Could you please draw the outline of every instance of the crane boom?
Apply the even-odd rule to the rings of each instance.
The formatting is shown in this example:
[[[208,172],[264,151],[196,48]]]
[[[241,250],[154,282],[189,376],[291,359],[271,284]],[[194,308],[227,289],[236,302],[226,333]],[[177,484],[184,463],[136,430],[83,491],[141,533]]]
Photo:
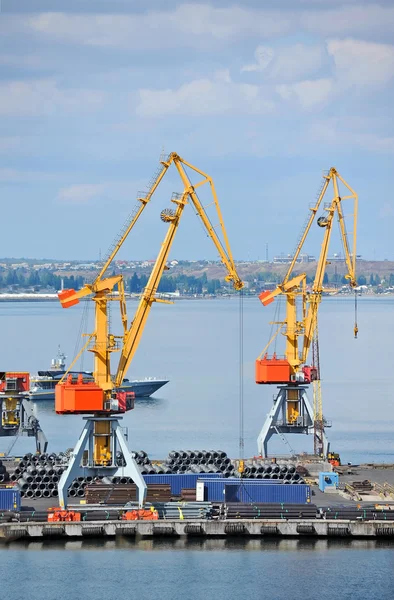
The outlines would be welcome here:
[[[179,199],[173,197],[172,201],[177,203],[177,208],[175,214],[163,211],[161,216],[164,221],[169,223],[169,228],[166,235],[146,286],[141,296],[140,301],[130,328],[125,333],[117,371],[114,382],[115,388],[120,386],[137,349],[140,340],[153,302],[166,302],[166,301],[155,297],[163,273],[166,268],[166,264],[168,257],[180,220],[184,208],[187,202],[188,192],[184,192]]]
[[[176,167],[186,189],[188,187],[188,193],[192,202],[208,233],[215,245],[219,253],[220,257],[228,272],[226,279],[228,281],[232,281],[234,289],[238,290],[242,289],[244,284],[238,275],[234,262],[226,230],[224,224],[214,184],[211,177],[176,155],[173,159]],[[207,215],[205,209],[200,202],[195,189],[208,182],[209,183],[219,221],[220,228],[222,232],[224,241],[224,247],[217,235],[214,228]],[[203,176],[203,180],[192,186],[183,166],[184,165]]]
[[[209,236],[212,240],[228,272],[225,280],[232,281],[236,290],[242,289],[243,284],[236,270],[215,189],[212,179],[207,175],[173,153],[173,160],[184,185],[184,191],[181,197],[172,201],[178,203],[177,212],[173,215],[162,213],[162,219],[170,221],[170,226],[155,265],[143,294],[133,322],[125,336],[114,385],[119,386],[132,360],[136,350],[151,307],[153,302],[157,300],[155,296],[176,231],[179,224],[179,220],[188,197],[193,204]],[[225,244],[225,248],[216,233],[194,189],[209,181]],[[196,184],[192,185],[184,169],[183,164],[187,166],[205,178]]]
[[[132,214],[129,223],[124,228],[118,240],[113,244],[113,249],[109,251],[109,255],[96,278],[94,283],[95,283],[101,280],[113,260],[136,223],[140,217],[146,206],[150,201],[153,195],[171,164],[172,160],[170,155],[169,160],[165,161],[161,160],[160,162],[162,166],[157,175],[154,177],[153,182],[147,194],[143,196],[142,195],[138,197],[138,201],[141,203]]]
[[[325,175],[323,184],[306,226],[283,281],[271,292],[264,292],[260,293],[260,299],[264,306],[269,304],[278,296],[283,294],[286,298],[286,320],[281,324],[286,340],[286,352],[281,371],[273,375],[271,380],[268,373],[271,363],[265,351],[258,357],[256,364],[256,382],[261,383],[277,383],[286,382],[297,377],[303,367],[306,363],[316,327],[318,311],[324,289],[323,284],[326,269],[334,216],[337,216],[347,272],[345,276],[351,288],[357,287],[356,274],[356,235],[358,204],[358,198],[355,192],[338,173],[335,168],[331,168],[329,172]],[[306,273],[293,277],[293,271],[309,232],[331,181],[333,185],[334,196],[331,202],[324,207],[327,214],[318,218],[317,222],[320,227],[325,229],[314,279],[310,292],[306,290]],[[353,243],[351,247],[346,227],[343,206],[343,200],[353,200]],[[298,321],[296,303],[298,297],[302,298],[303,313],[302,318]],[[338,178],[349,191],[349,195],[341,197],[339,193]],[[300,347],[299,339],[302,335],[303,341]],[[276,367],[280,366],[275,362]]]
[[[239,276],[236,269],[212,178],[180,157],[177,153],[172,152],[165,161],[161,161],[162,167],[156,175],[147,195],[138,199],[142,203],[129,222],[114,245],[99,274],[92,283],[86,284],[80,291],[64,290],[58,294],[62,305],[65,309],[78,303],[80,299],[93,294],[95,305],[95,330],[88,340],[93,342],[88,349],[94,353],[94,362],[93,379],[98,388],[102,390],[107,401],[111,398],[113,391],[120,386],[137,349],[153,302],[164,302],[156,294],[167,260],[183,209],[188,202],[192,203],[208,234],[211,238],[227,271],[226,281],[231,281],[235,290],[240,290],[244,285]],[[183,194],[174,194],[172,200],[177,206],[176,211],[168,210],[161,213],[161,219],[169,224],[169,228],[146,287],[142,295],[133,322],[128,326],[123,277],[119,275],[105,277],[106,271],[162,180],[173,162],[184,186]],[[209,182],[223,239],[222,243],[196,193],[196,189]],[[108,332],[108,303],[111,299],[119,301],[123,332],[122,336],[114,336]],[[120,350],[120,357],[115,377],[111,377],[110,353]],[[185,168],[189,168],[203,177],[199,182],[192,184]],[[113,293],[117,286],[118,295]],[[66,379],[66,373],[60,383]]]

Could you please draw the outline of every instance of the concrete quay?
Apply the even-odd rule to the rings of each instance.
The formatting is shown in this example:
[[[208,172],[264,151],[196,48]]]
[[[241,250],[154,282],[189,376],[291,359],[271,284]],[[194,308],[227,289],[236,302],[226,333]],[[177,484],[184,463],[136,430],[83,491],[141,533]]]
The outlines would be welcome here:
[[[44,522],[6,523],[0,525],[0,541],[5,543],[18,540],[24,540],[70,538],[109,538],[119,536],[143,538],[183,538],[195,537],[206,538],[260,538],[265,536],[283,538],[337,538],[360,539],[394,538],[394,522],[379,520],[358,522],[346,520],[331,521],[322,519],[298,520],[225,520],[187,521],[183,520],[159,521],[131,521],[127,522],[115,521],[63,522],[48,523]]]

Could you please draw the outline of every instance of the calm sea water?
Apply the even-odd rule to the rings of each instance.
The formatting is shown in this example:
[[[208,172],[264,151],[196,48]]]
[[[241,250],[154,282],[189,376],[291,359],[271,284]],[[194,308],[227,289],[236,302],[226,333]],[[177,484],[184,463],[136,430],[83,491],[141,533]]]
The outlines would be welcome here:
[[[40,543],[16,544],[0,549],[1,598],[19,600],[28,594],[29,600],[148,598],[201,600],[219,600],[259,598],[293,600],[345,598],[355,600],[374,599],[385,600],[394,597],[394,546],[386,543],[359,541],[348,543],[251,540],[245,543],[218,541],[162,543],[150,540],[137,543],[121,540],[105,542],[68,542],[57,546]],[[153,307],[141,344],[129,373],[130,379],[148,376],[168,377],[171,381],[153,398],[137,402],[135,410],[125,416],[124,423],[129,429],[129,447],[147,450],[152,458],[164,457],[171,449],[221,448],[233,456],[238,455],[240,366],[239,301],[233,300],[178,301],[174,306],[158,305]],[[394,462],[394,408],[391,387],[393,364],[391,337],[394,330],[394,300],[361,299],[359,303],[359,340],[353,340],[353,301],[344,299],[325,299],[321,309],[320,338],[325,416],[334,422],[329,436],[335,449],[348,461]],[[83,313],[82,305],[65,311],[55,303],[0,303],[1,338],[0,363],[3,370],[28,370],[32,372],[48,368],[59,343],[69,358],[73,356]],[[245,454],[256,454],[256,439],[271,404],[275,389],[256,385],[254,381],[254,361],[270,337],[269,321],[275,314],[254,299],[244,300],[243,359]],[[82,417],[56,416],[50,403],[39,403],[38,415],[53,452],[73,446],[82,428]],[[294,450],[312,451],[313,438],[288,436]],[[13,449],[19,454],[33,449],[33,440],[21,439]],[[284,454],[287,450],[279,440],[270,446],[272,453]],[[3,438],[0,442],[3,452],[11,441]],[[90,331],[92,320],[90,314],[83,330]],[[92,366],[87,357],[80,368],[88,369]],[[135,311],[136,303],[129,302],[129,311]]]
[[[149,376],[170,378],[170,382],[152,398],[138,401],[135,410],[124,416],[123,423],[129,430],[130,447],[147,451],[153,459],[163,457],[172,449],[200,449],[221,448],[233,456],[238,456],[239,426],[240,353],[239,304],[237,299],[211,300],[181,300],[172,305],[154,304],[139,348],[128,375],[132,379]],[[359,339],[353,339],[354,305],[351,299],[324,299],[320,315],[320,342],[324,412],[333,425],[328,434],[334,449],[340,452],[344,460],[356,463],[361,461],[394,462],[394,406],[391,382],[394,365],[392,351],[392,333],[394,329],[394,299],[360,298],[358,307]],[[31,372],[48,368],[59,343],[71,361],[80,337],[81,320],[86,311],[82,304],[65,311],[55,302],[36,303],[0,303],[1,342],[0,351],[0,365],[5,370],[27,370]],[[245,455],[253,456],[257,450],[256,438],[272,403],[275,387],[254,384],[254,361],[270,338],[270,320],[284,317],[284,305],[276,317],[272,306],[264,308],[257,299],[244,299],[243,363]],[[73,446],[82,428],[82,418],[77,416],[55,416],[52,403],[37,403],[40,421],[53,451],[60,451]],[[295,451],[311,451],[313,446],[312,436],[292,436],[286,438]],[[281,455],[289,451],[280,439],[271,442],[270,451]],[[22,453],[32,448],[32,440],[22,438],[15,446],[15,452]],[[92,329],[92,308],[82,323],[84,332]],[[79,366],[85,369],[91,368],[91,358],[89,354]],[[10,440],[4,439],[0,441],[1,452],[8,447]],[[136,310],[136,302],[128,302],[130,315]],[[114,308],[112,319],[115,330],[119,323]],[[283,352],[283,342],[278,340],[277,353]]]
[[[98,543],[68,542],[60,547],[31,543],[27,549],[15,544],[8,549],[0,549],[1,597],[10,600],[26,598],[33,600],[87,600],[129,598],[172,600],[238,600],[253,599],[282,600],[331,600],[335,599],[364,600],[392,600],[394,591],[393,565],[394,561],[393,547],[386,543],[358,541],[347,544],[318,541],[314,543],[285,540],[278,542],[252,540],[243,544],[235,542],[205,542],[186,545],[180,542],[170,544],[145,541],[135,545],[126,541]]]

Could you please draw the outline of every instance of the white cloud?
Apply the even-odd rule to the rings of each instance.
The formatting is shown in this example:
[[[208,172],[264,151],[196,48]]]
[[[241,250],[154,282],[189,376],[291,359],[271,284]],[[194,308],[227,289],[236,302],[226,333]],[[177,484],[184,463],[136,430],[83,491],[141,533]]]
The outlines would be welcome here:
[[[256,49],[254,54],[256,63],[246,65],[242,67],[241,72],[260,72],[266,69],[271,62],[274,56],[274,52],[273,48],[268,47],[264,46],[258,46]]]
[[[314,73],[323,65],[325,50],[322,46],[314,46],[298,43],[298,44],[280,49],[271,66],[270,73],[270,77],[275,79],[284,81],[295,80],[308,76]]]
[[[57,179],[57,175],[55,173],[35,171],[23,169],[8,168],[0,168],[0,182],[5,183],[25,183],[44,182],[48,182],[53,181]]]
[[[266,114],[274,109],[274,105],[270,97],[261,86],[231,82],[227,72],[225,78],[221,77],[215,80],[205,79],[194,80],[175,89],[156,90],[152,89],[140,89],[139,94],[139,103],[136,110],[138,115],[146,117],[156,117],[171,114],[195,116],[245,114]]]
[[[292,84],[283,84],[276,86],[276,91],[282,99],[289,101],[297,100],[300,106],[304,109],[311,109],[322,105],[328,101],[332,95],[334,90],[334,84],[333,80],[326,78],[327,79],[309,80],[302,81]]]
[[[339,40],[341,39],[332,39],[327,42],[328,53],[332,56],[335,63],[336,74],[341,83],[346,86],[354,84],[364,86],[387,84],[394,76],[394,46],[386,44],[381,44],[351,39]]]
[[[38,80],[13,81],[0,83],[0,114],[7,115],[52,115],[62,111],[70,111],[77,110],[83,112],[101,104],[105,97],[105,92],[93,90],[75,89],[60,89],[56,81],[49,79],[42,79]]]
[[[141,48],[163,48],[163,42],[172,47],[181,45],[200,46],[204,44],[206,39],[229,40],[251,35],[267,37],[286,33],[291,27],[291,18],[282,11],[253,10],[235,6],[227,8],[219,8],[206,4],[191,4],[182,4],[171,11],[149,11],[144,13],[126,14],[72,14],[57,12],[39,14],[25,20],[25,26],[34,32],[63,40],[67,42],[93,46]]]
[[[86,204],[93,200],[103,199],[110,200],[113,206],[119,206],[125,200],[127,201],[126,205],[129,209],[130,198],[135,198],[138,194],[136,190],[144,189],[147,181],[136,180],[107,180],[100,183],[84,183],[72,184],[62,187],[59,191],[56,197],[57,201],[62,203],[79,204]]]
[[[83,204],[87,203],[94,198],[101,197],[104,193],[106,189],[105,184],[75,184],[67,187],[61,188],[57,196],[58,201],[63,203],[78,204]]]
[[[194,3],[182,4],[170,10],[147,10],[146,12],[126,14],[53,12],[41,13],[23,18],[23,28],[31,32],[61,40],[67,43],[104,47],[146,49],[181,46],[198,47],[205,46],[207,41],[231,41],[236,39],[256,37],[267,38],[286,34],[291,31],[305,31],[330,37],[335,30],[336,35],[374,35],[391,34],[394,28],[394,7],[375,4],[356,3],[352,6],[333,6],[325,10],[318,6],[301,6],[295,2],[280,10],[258,9],[245,6],[240,2],[228,7],[218,7],[210,4]],[[14,15],[12,21],[15,27],[16,19]]]
[[[380,133],[378,132],[386,129],[384,122],[380,123],[374,119],[362,118],[349,118],[337,118],[323,119],[314,123],[308,127],[308,137],[312,143],[321,143],[327,145],[332,145],[337,147],[339,143],[344,147],[361,149],[378,154],[394,154],[394,136]],[[375,132],[370,130],[375,128]]]
[[[314,79],[303,80],[288,84],[284,83],[276,85],[276,91],[282,99],[291,102],[297,100],[302,109],[318,108],[346,93],[351,86],[355,85],[365,87],[387,84],[394,76],[394,46],[351,39],[332,39],[327,41],[327,51],[334,61],[329,77]],[[316,52],[314,57],[308,58],[302,45],[297,45],[299,52],[298,58],[296,51],[284,54],[281,61],[274,59],[269,72],[278,76],[281,72],[284,78],[291,74],[293,58],[294,56],[294,73],[302,74],[303,66],[301,58],[304,54],[306,62],[305,70],[318,68],[323,59],[322,53]],[[378,142],[390,146],[390,137],[384,143],[380,137]]]
[[[331,36],[334,30],[337,35],[367,35],[376,34],[380,35],[385,32],[392,33],[394,26],[394,10],[393,6],[384,7],[377,4],[366,4],[363,2],[357,2],[358,6],[344,6],[323,10],[307,10],[302,13],[302,17],[299,23],[303,29],[324,35]]]
[[[266,114],[273,111],[279,98],[294,107],[299,107],[304,110],[319,109],[346,93],[351,85],[370,86],[387,83],[394,75],[394,46],[349,39],[342,40],[332,39],[327,42],[326,50],[323,46],[310,46],[299,44],[275,50],[266,46],[259,46],[255,53],[256,63],[242,67],[241,72],[265,72],[264,85],[251,84],[232,82],[228,70],[223,71],[213,79],[196,79],[175,89],[140,89],[139,94],[139,103],[137,107],[137,115],[155,117],[170,114],[188,115],[190,116],[246,114]],[[325,77],[313,79],[310,75],[322,68],[326,62]],[[329,66],[329,56],[333,62]]]
[[[313,46],[299,43],[291,46],[280,47],[275,52],[273,48],[262,46],[258,46],[255,52],[255,58],[256,62],[242,67],[241,72],[260,72],[265,71],[268,78],[282,81],[293,81],[310,75],[317,71],[323,64],[325,52],[324,46]]]

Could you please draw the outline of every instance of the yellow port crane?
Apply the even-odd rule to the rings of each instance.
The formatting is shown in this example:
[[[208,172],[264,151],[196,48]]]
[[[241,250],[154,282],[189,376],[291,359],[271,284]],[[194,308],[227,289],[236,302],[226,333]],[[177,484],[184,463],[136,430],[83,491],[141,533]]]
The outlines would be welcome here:
[[[120,339],[122,348],[121,357],[116,377],[116,385],[120,385],[123,376],[132,359],[134,349],[138,344],[150,306],[156,300],[149,296],[148,285],[141,300],[146,306],[138,321],[133,321],[132,329],[128,331],[123,279],[121,275],[105,277],[106,272],[156,190],[170,166],[174,164],[190,199],[208,234],[212,239],[228,272],[226,280],[232,282],[235,289],[240,290],[243,284],[237,273],[222,216],[214,183],[211,177],[186,161],[173,151],[166,160],[161,160],[161,167],[153,178],[151,186],[147,194],[138,196],[138,204],[125,225],[118,239],[112,246],[100,272],[92,283],[87,284],[80,290],[65,290],[59,293],[59,298],[63,307],[67,308],[76,304],[83,298],[92,295],[95,303],[95,329],[80,352],[74,360],[70,370],[87,346],[94,355],[94,367],[93,374],[95,382],[106,392],[107,400],[115,384],[111,376],[110,359],[111,353],[119,350],[119,337],[108,334],[108,301],[119,300],[123,326],[123,335]],[[199,200],[196,189],[205,184],[210,187],[219,222],[219,227],[223,237],[223,244],[220,240],[204,208]],[[191,185],[185,166],[203,177],[197,184]],[[117,286],[119,295],[114,296],[113,292]],[[93,340],[93,345],[89,345]]]
[[[83,472],[85,476],[99,473],[115,477],[121,470],[122,476],[130,476],[137,485],[139,493],[139,505],[143,506],[146,494],[146,486],[137,466],[127,447],[118,423],[119,415],[133,408],[133,395],[122,389],[122,382],[139,344],[153,302],[168,302],[157,297],[156,294],[183,211],[188,201],[193,205],[228,272],[226,280],[231,282],[236,290],[242,289],[243,283],[238,275],[231,252],[214,185],[211,177],[182,159],[175,153],[171,153],[166,161],[162,161],[162,167],[155,177],[147,196],[139,198],[142,207],[135,212],[119,238],[95,281],[78,291],[66,290],[58,293],[62,306],[66,308],[78,303],[80,299],[92,294],[95,302],[95,329],[61,381],[56,387],[55,409],[58,414],[84,414],[93,416],[86,417],[87,423],[74,451],[67,470],[63,474],[59,483],[59,496],[60,506],[65,507],[67,502],[67,490],[72,480]],[[105,272],[147,204],[171,163],[175,165],[184,187],[182,194],[173,194],[172,201],[177,209],[166,209],[161,212],[161,220],[168,224],[168,229],[132,322],[128,325],[123,279],[121,275],[104,278]],[[94,355],[93,381],[83,381],[82,373],[75,380],[69,371],[81,353],[93,341],[90,349]],[[207,183],[210,187],[224,242],[222,243],[197,195],[196,189]],[[115,298],[119,301],[124,334],[118,337],[109,332],[107,303]],[[120,350],[120,357],[115,377],[111,376],[110,355],[115,350]],[[192,184],[186,171],[185,166],[202,176],[202,180]],[[84,449],[88,445],[88,461],[82,469],[81,464]],[[124,464],[120,467],[116,462],[117,448],[123,455]],[[113,295],[116,285],[118,289],[118,296]]]
[[[328,258],[328,253],[334,219],[337,215],[347,273],[345,277],[353,291],[356,286],[356,252],[358,197],[356,193],[335,169],[331,168],[323,178],[323,183],[299,241],[283,281],[275,290],[262,292],[259,297],[264,306],[269,305],[277,296],[284,295],[286,302],[286,317],[284,321],[272,323],[279,327],[256,361],[256,384],[280,384],[278,395],[258,437],[258,450],[261,455],[267,456],[269,439],[277,432],[285,442],[284,433],[308,433],[313,428],[315,454],[327,455],[328,448],[324,430],[320,381],[320,369],[318,351],[318,310],[325,290],[323,284]],[[325,230],[314,279],[311,289],[307,289],[306,273],[293,276],[294,269],[299,260],[301,252],[331,182],[333,189],[333,199],[324,205],[325,214],[317,218],[317,225]],[[275,353],[269,357],[268,348],[280,332],[285,336],[286,348],[284,357],[278,357]],[[314,408],[313,412],[306,394],[306,385],[314,383]],[[352,230],[348,232],[345,221],[344,200],[352,206],[351,213],[347,215],[352,224]],[[307,365],[308,355],[312,344],[314,352],[314,360],[311,366]],[[339,190],[339,181],[348,190],[347,195],[341,196]],[[356,321],[354,327],[354,337],[358,335],[358,326]]]

